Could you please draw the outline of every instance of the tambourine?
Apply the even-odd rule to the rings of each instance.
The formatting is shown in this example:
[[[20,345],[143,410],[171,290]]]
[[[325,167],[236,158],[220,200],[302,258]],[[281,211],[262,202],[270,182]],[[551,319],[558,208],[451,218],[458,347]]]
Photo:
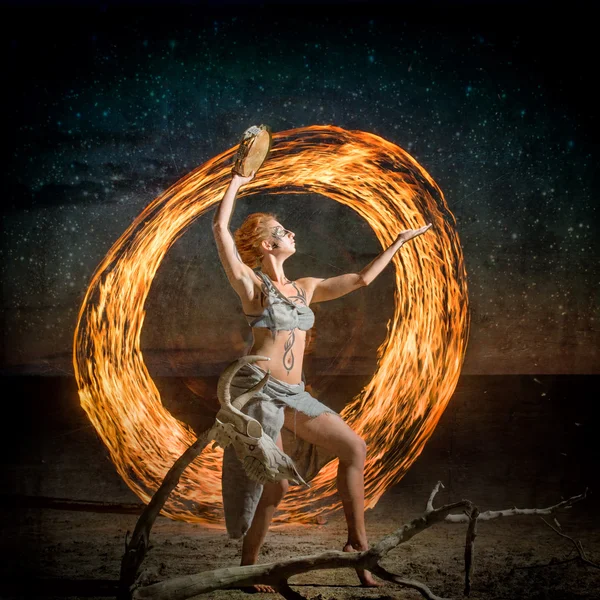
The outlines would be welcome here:
[[[243,133],[232,170],[232,172],[241,176],[246,177],[260,168],[266,158],[271,147],[271,139],[272,141],[271,129],[264,124],[259,126],[251,126]]]

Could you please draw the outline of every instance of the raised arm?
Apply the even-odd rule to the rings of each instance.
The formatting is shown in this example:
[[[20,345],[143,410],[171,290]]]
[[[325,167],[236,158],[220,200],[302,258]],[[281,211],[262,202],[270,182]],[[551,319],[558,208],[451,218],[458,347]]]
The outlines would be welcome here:
[[[369,285],[383,270],[389,263],[396,252],[408,241],[424,233],[431,227],[431,223],[418,229],[404,231],[400,233],[394,243],[381,253],[370,263],[358,273],[345,274],[327,279],[320,279],[308,278],[312,280],[313,293],[311,303],[322,302],[338,298],[364,286]]]
[[[240,187],[251,180],[255,174],[253,172],[250,176],[244,177],[234,174],[230,183],[218,207],[213,220],[213,231],[219,255],[229,281],[237,293],[242,297],[253,298],[254,293],[253,270],[242,261],[238,253],[232,236],[229,227],[235,204],[236,197]]]

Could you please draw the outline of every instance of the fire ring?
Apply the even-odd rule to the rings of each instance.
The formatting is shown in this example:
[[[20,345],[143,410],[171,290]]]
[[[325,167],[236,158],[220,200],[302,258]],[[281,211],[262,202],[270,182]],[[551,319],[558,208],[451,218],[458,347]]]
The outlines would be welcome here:
[[[368,453],[365,474],[365,506],[372,509],[386,489],[400,480],[423,449],[455,390],[466,350],[469,328],[469,316],[465,266],[454,219],[438,186],[416,160],[399,147],[375,135],[328,126],[312,126],[274,134],[271,152],[258,177],[241,189],[238,198],[260,193],[318,193],[350,207],[368,222],[383,248],[391,244],[399,231],[432,222],[434,228],[405,245],[393,260],[396,286],[394,315],[388,324],[388,334],[378,350],[378,367],[369,383],[342,412],[342,417],[367,441]],[[159,265],[173,243],[199,217],[220,200],[229,181],[235,146],[195,169],[148,205],[116,242],[94,273],[80,310],[74,340],[74,368],[81,404],[106,446],[120,476],[144,502],[148,502],[174,462],[196,438],[190,427],[174,418],[162,405],[160,395],[144,363],[140,342],[144,318],[144,304]],[[161,513],[174,519],[216,525],[223,523],[220,478],[221,450],[208,447],[185,471]],[[279,520],[306,522],[339,508],[335,483],[336,464],[325,465],[308,490],[293,487],[282,504]]]

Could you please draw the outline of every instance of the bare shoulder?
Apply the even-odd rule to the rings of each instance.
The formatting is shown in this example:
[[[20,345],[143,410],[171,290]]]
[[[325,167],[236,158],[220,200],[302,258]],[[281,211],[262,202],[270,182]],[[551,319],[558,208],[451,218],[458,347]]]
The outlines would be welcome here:
[[[325,278],[311,277],[304,277],[302,278],[296,279],[296,284],[303,288],[309,298],[312,298],[313,294],[319,283],[325,280]]]

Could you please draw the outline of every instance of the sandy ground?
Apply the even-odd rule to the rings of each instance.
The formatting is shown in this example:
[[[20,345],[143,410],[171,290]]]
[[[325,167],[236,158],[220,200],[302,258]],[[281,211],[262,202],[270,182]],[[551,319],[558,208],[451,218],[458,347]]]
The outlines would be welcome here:
[[[465,498],[473,501],[481,510],[546,507],[595,485],[600,444],[589,389],[598,389],[597,377],[515,377],[464,377],[427,446],[409,471],[366,515],[369,536],[372,543],[421,514],[438,478],[447,486],[436,496],[436,507]],[[28,425],[18,429],[8,422],[0,439],[3,481],[0,547],[0,598],[113,598],[127,533],[134,529],[138,516],[26,507],[14,503],[17,495],[115,503],[140,503],[116,473],[103,446],[78,405],[75,387],[71,379],[14,379],[20,386],[13,408],[22,411],[13,418]],[[471,599],[600,599],[600,570],[574,562],[557,563],[578,556],[569,540],[558,535],[535,516],[520,516],[479,523]],[[241,541],[228,539],[223,528],[213,529],[159,517],[151,533],[151,548],[142,566],[143,584],[217,568],[238,565]],[[463,597],[465,526],[441,522],[390,552],[382,565],[401,576],[421,581],[440,597],[459,598]],[[260,562],[269,562],[341,548],[346,539],[342,514],[336,514],[325,524],[280,526],[270,530]],[[389,584],[377,589],[362,589],[354,572],[347,569],[314,571],[293,577],[291,586],[307,598],[325,600],[420,598],[419,592]],[[591,493],[587,499],[556,517],[564,533],[581,542],[590,560],[600,564],[600,504],[598,494]],[[178,415],[194,423],[197,401],[183,397],[171,403]],[[239,600],[250,596],[238,590],[226,590],[201,597]],[[177,399],[178,382],[169,380],[165,395]],[[351,397],[350,379],[344,388],[339,384],[339,394]],[[255,599],[275,597],[267,594],[254,594]]]
[[[54,598],[106,597],[111,595],[107,582],[117,580],[127,532],[133,530],[138,516],[43,509],[13,510],[10,528],[5,530],[4,545],[18,532],[18,548],[4,554],[1,573],[4,584],[3,598],[38,597]],[[479,523],[475,549],[475,564],[470,597],[484,600],[493,598],[582,599],[600,598],[600,570],[573,561],[562,564],[550,563],[576,557],[572,544],[548,528],[539,517],[520,516]],[[201,525],[180,523],[159,516],[151,535],[152,546],[142,567],[141,582],[145,584],[193,573],[237,564],[240,551],[240,540],[229,540],[222,529],[208,529]],[[434,593],[444,598],[460,598],[463,594],[465,525],[441,522],[392,551],[382,563],[384,567],[408,579],[416,579],[427,584]],[[260,562],[269,562],[341,548],[345,540],[345,528],[341,516],[335,515],[324,525],[290,525],[276,527],[269,533]],[[388,583],[378,589],[360,588],[355,573],[347,569],[315,571],[295,576],[290,582],[296,591],[310,599],[361,599],[420,598],[420,593]],[[421,513],[420,507],[392,489],[366,517],[372,543]],[[563,532],[581,542],[591,561],[600,562],[600,536],[597,519],[586,510],[584,505],[556,515]],[[225,590],[208,594],[203,597],[241,599],[250,595],[238,590]],[[278,597],[272,594],[253,594],[256,599]],[[77,590],[75,582],[85,582]]]

